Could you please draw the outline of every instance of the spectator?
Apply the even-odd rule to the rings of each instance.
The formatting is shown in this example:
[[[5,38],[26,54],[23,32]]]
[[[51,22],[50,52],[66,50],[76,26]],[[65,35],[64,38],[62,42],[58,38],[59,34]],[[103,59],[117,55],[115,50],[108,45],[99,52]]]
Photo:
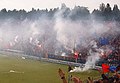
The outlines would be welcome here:
[[[67,83],[67,81],[65,77],[65,73],[59,68],[58,72],[61,79],[62,79],[63,83]],[[75,83],[82,83],[82,80],[81,82],[80,78],[74,76],[70,79]]]

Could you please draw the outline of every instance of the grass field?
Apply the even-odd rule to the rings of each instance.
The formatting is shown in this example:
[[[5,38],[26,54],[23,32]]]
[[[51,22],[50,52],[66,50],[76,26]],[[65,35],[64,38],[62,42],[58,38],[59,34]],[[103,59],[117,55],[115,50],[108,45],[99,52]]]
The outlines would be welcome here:
[[[12,57],[4,55],[0,55],[0,83],[62,83],[61,79],[59,77],[58,72],[58,68],[61,68],[65,73],[67,78],[68,73],[67,75],[67,68],[69,68],[65,65],[56,64],[45,62],[34,60],[27,59],[23,59],[20,57],[15,56],[13,57],[12,55]],[[90,71],[79,73],[70,73],[75,76],[79,76],[82,80],[85,80],[88,76],[92,77],[97,78],[99,77],[99,73],[98,72],[93,70],[88,70]]]

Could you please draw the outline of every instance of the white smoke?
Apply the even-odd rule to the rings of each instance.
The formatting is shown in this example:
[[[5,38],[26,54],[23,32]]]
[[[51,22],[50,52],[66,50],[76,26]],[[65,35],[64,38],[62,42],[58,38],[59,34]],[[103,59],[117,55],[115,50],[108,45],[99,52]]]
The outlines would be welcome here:
[[[61,56],[66,56],[66,53],[62,53]]]
[[[81,20],[77,21],[73,21],[69,19],[64,19],[62,16],[65,10],[64,8],[62,11],[62,9],[56,13],[55,16],[55,22],[54,29],[56,33],[56,39],[58,42],[60,47],[61,45],[68,50],[70,50],[72,53],[72,51],[76,44],[77,47],[79,45],[81,47],[88,47],[89,42],[95,38],[98,38],[102,36],[103,34],[108,33],[110,33],[108,32],[112,29],[110,27],[103,22],[99,22],[95,21],[92,19],[84,20],[86,21]]]
[[[94,40],[90,42],[91,47],[92,46],[89,51],[89,55],[86,61],[86,63],[85,63],[83,68],[79,67],[77,68],[76,66],[75,69],[74,69],[69,72],[79,72],[86,71],[92,68],[95,68],[95,64],[100,58],[100,54],[101,56],[100,51],[97,46],[97,44]],[[93,49],[94,49],[94,50],[93,51]],[[98,51],[99,51],[99,52],[98,53]]]
[[[85,68],[84,66],[83,71],[85,71],[92,68],[95,68],[95,65],[97,61],[99,61],[101,54],[98,52],[92,52],[91,48],[89,52],[90,53],[90,57],[89,55],[85,64]],[[99,48],[98,51],[100,51]]]
[[[98,48],[97,44],[94,40],[90,42],[91,47],[92,46],[89,51],[89,55],[86,61],[86,63],[85,63],[83,68],[79,67],[76,67],[72,70],[69,72],[81,72],[86,71],[90,69],[94,69],[96,65],[96,62],[99,61],[100,58],[105,55],[110,55],[108,54],[111,50],[110,47],[106,45],[106,46],[99,48]]]
[[[27,48],[27,45],[26,45],[28,42],[33,45],[37,45],[39,43],[41,44],[39,45],[45,48],[43,49],[48,51],[48,53],[53,53],[53,54],[61,52],[60,56],[64,51],[63,51],[65,48],[65,52],[66,50],[70,50],[72,54],[73,48],[77,48],[78,45],[81,48],[86,48],[88,47],[90,42],[95,38],[99,38],[100,37],[105,33],[109,33],[113,34],[117,31],[120,31],[119,27],[118,29],[115,23],[111,25],[115,27],[116,28],[111,28],[104,22],[99,22],[93,19],[81,20],[81,19],[76,21],[74,20],[69,19],[69,16],[68,18],[64,18],[63,15],[67,8],[64,4],[61,9],[55,13],[54,18],[52,19],[50,19],[46,16],[48,15],[40,16],[37,20],[33,20],[27,19],[21,21],[14,19],[9,18],[6,20],[0,20],[0,48],[4,48],[7,45],[11,43],[12,46],[14,46],[13,41],[19,42],[18,41],[18,39],[20,44],[18,47],[19,49],[19,46],[26,48]],[[99,55],[99,53],[93,54],[95,53],[91,52],[90,55]],[[93,48],[98,49],[97,46],[97,44],[94,44]],[[73,12],[69,14],[72,15],[70,14],[75,13]],[[37,16],[32,16],[35,17]],[[20,45],[23,44],[25,45]],[[31,47],[33,47],[32,45]],[[20,37],[17,37],[18,36]],[[104,50],[105,52],[105,49]]]

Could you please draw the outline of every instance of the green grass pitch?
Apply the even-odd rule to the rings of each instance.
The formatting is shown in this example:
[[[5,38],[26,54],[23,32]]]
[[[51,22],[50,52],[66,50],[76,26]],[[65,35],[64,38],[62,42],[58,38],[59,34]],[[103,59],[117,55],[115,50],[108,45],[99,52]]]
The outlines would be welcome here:
[[[66,79],[68,75],[67,70],[68,66],[64,65],[56,64],[45,62],[35,60],[27,59],[23,59],[20,57],[15,56],[11,56],[1,55],[0,53],[0,83],[62,83],[62,82],[58,74],[58,68],[62,68],[60,69],[64,70],[64,71],[66,75]],[[99,74],[98,72],[93,70],[88,70],[90,71],[79,73],[71,73],[72,75],[80,77],[83,81],[84,80],[89,76],[95,78],[99,78]]]

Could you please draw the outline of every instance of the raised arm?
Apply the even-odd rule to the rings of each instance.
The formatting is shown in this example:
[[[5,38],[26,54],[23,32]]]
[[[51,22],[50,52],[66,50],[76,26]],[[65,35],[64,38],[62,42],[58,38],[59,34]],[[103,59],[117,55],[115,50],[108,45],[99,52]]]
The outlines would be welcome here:
[[[58,72],[60,77],[63,82],[63,83],[67,83],[67,80],[66,80],[64,72],[59,68]]]

